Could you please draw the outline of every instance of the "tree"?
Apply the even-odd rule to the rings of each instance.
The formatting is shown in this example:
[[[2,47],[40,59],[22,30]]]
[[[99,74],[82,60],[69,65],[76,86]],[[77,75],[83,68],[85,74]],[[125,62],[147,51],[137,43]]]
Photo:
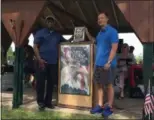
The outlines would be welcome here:
[[[138,64],[143,61],[143,55],[141,54],[137,56],[136,55],[136,60]]]
[[[15,56],[14,57],[14,53],[11,46],[10,46],[7,52],[7,60],[14,60]]]

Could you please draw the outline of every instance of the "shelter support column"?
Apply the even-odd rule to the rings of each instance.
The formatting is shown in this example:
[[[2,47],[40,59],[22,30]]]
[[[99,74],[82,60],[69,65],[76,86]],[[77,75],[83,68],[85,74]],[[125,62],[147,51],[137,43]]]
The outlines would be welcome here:
[[[152,79],[152,72],[153,74],[152,67],[152,63],[153,59],[152,61],[153,57],[153,44],[151,43],[144,43],[143,46],[143,75],[144,85],[147,89],[148,83],[149,78],[151,81]]]
[[[153,57],[153,44],[151,43],[143,43],[143,77],[144,83],[145,93],[146,95],[148,84],[149,78],[151,81],[152,84],[152,76],[153,72],[152,69],[152,65],[153,59],[152,61]],[[148,117],[143,120],[147,120],[149,116],[146,116]]]
[[[42,12],[46,6],[47,1],[45,0],[6,0],[2,2],[2,21],[6,30],[11,38],[14,42],[16,47],[15,56],[15,60],[14,79],[14,83],[13,102],[13,108],[17,108],[22,104],[23,96],[23,61],[24,55],[23,51],[24,51],[22,47],[25,43],[29,34],[30,33],[35,22],[40,16]]]
[[[15,50],[15,60],[14,75],[14,85],[13,89],[14,87],[13,96],[13,108],[17,108],[22,104],[23,98],[23,67],[24,53],[24,49],[21,47],[16,47]]]

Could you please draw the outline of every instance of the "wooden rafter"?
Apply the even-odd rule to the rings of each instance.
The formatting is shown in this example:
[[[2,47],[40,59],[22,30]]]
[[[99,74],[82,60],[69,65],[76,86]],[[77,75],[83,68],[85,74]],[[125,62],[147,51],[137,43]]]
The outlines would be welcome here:
[[[75,24],[74,24],[73,20],[70,20],[71,23],[73,28],[75,28]]]
[[[89,23],[88,22],[87,18],[86,18],[84,13],[80,6],[79,2],[77,1],[76,0],[76,4],[79,10],[83,17],[85,21],[85,22]]]
[[[78,17],[69,12],[65,10],[64,10],[51,1],[51,2],[48,3],[48,5],[51,5],[49,6],[56,8],[54,9],[58,10],[63,13],[75,20],[79,22],[79,23],[84,25],[90,28],[91,29],[95,29],[93,27]]]
[[[111,4],[114,16],[114,17],[116,21],[117,26],[119,29],[119,23],[117,15],[115,9],[115,5],[113,0],[111,0]]]
[[[61,7],[65,10],[65,8],[62,2],[60,1],[62,0],[59,0],[59,3]]]
[[[93,5],[98,16],[99,12],[98,8],[94,0],[92,0]]]

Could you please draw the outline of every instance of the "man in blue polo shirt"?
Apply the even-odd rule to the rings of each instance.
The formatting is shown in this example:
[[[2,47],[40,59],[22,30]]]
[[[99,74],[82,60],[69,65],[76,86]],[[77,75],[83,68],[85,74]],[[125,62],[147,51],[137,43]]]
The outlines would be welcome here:
[[[37,97],[37,101],[40,110],[44,110],[46,106],[47,107],[53,109],[54,107],[51,102],[52,100],[52,94],[53,90],[54,82],[57,81],[57,70],[58,52],[58,46],[60,42],[64,42],[65,40],[62,36],[62,35],[52,29],[52,27],[55,23],[55,21],[53,17],[49,16],[46,18],[46,22],[47,28],[44,28],[40,30],[35,34],[34,39],[34,49],[35,53],[38,63],[38,67],[36,73],[36,81],[37,79],[36,85]],[[47,80],[46,86],[46,90],[44,90],[45,88],[45,80]]]
[[[96,43],[96,53],[95,64],[94,79],[94,83],[96,84],[98,91],[97,90],[98,98],[98,105],[94,108],[91,111],[92,114],[98,113],[102,113],[103,116],[108,116],[112,114],[113,113],[112,108],[113,101],[114,97],[114,90],[112,85],[114,78],[115,74],[115,70],[117,62],[116,59],[116,53],[118,46],[118,42],[119,42],[118,38],[118,34],[116,29],[115,29],[106,23],[108,23],[108,14],[104,12],[102,12],[102,13],[98,15],[98,23],[101,28],[101,29],[96,38],[96,39],[90,35],[90,34],[86,28],[86,34],[91,41]],[[104,104],[103,97],[103,93],[104,85],[107,85],[108,91],[107,89],[108,97],[108,102],[105,106]]]

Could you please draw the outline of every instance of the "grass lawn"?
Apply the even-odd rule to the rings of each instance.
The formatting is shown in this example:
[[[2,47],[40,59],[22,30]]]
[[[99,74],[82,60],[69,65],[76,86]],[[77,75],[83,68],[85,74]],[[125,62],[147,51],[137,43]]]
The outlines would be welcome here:
[[[65,112],[67,113],[60,112],[48,111],[41,112],[37,111],[34,112],[25,110],[21,108],[12,110],[4,107],[2,107],[1,111],[2,119],[102,119],[102,117],[100,116],[86,115],[74,114]]]

